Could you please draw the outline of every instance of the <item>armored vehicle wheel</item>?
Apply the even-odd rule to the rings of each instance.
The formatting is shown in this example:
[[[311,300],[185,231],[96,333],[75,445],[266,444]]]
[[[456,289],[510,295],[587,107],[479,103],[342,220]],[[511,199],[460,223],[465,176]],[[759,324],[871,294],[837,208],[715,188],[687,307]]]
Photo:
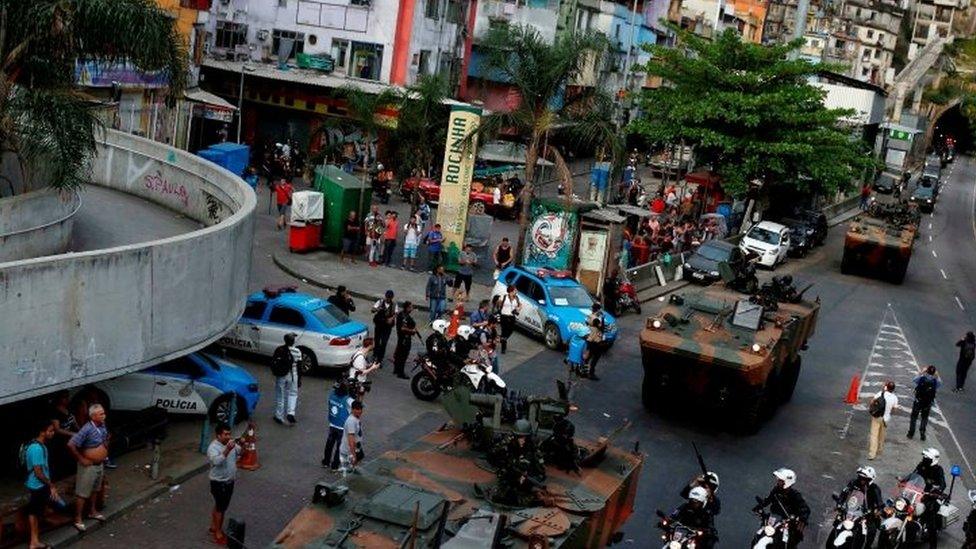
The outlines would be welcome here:
[[[786,364],[780,379],[780,400],[784,403],[790,401],[794,392],[800,374],[801,366],[801,357],[797,355],[796,360]]]
[[[889,277],[890,282],[896,284],[902,284],[906,275],[907,271],[907,264],[903,265],[898,265],[896,264],[893,268]]]
[[[841,264],[841,273],[846,275],[851,274],[852,270],[852,262],[848,256],[844,253]]]
[[[770,397],[768,388],[775,387],[775,384],[770,384],[767,379],[767,385],[755,391],[752,397],[743,399],[740,410],[739,425],[739,430],[744,434],[755,434],[759,429],[770,407],[769,405]]]

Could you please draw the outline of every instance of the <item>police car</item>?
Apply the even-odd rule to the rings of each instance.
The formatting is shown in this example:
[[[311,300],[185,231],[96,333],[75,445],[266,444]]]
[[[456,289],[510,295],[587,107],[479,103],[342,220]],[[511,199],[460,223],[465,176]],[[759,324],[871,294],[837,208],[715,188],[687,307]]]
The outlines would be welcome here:
[[[242,368],[208,354],[197,352],[147,369],[100,382],[84,388],[82,392],[93,389],[101,393],[99,401],[107,403],[111,410],[136,411],[155,406],[176,414],[210,414],[211,420],[227,422],[230,418],[232,400],[236,394],[235,422],[251,416],[258,402],[260,394],[256,379],[248,372]]]
[[[219,340],[219,345],[271,357],[276,348],[284,343],[284,334],[296,333],[296,345],[302,353],[300,367],[303,375],[320,367],[348,367],[355,351],[360,348],[367,334],[367,326],[361,322],[355,321],[331,303],[309,294],[299,293],[292,287],[266,288],[249,296],[242,316],[237,325]]]
[[[548,269],[528,269],[521,267],[508,267],[500,273],[492,292],[492,296],[504,296],[509,285],[516,286],[522,310],[516,317],[517,325],[533,334],[542,336],[547,347],[555,350],[561,348],[574,332],[587,328],[586,321],[595,300],[586,289],[567,272]],[[604,312],[605,334],[606,341],[612,344],[617,339],[618,331],[614,316]]]

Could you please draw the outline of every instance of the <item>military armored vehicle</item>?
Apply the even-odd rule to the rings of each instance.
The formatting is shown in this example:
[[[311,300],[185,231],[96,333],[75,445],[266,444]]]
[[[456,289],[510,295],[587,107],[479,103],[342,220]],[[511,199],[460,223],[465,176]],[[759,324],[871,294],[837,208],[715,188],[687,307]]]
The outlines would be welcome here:
[[[868,210],[854,218],[850,224],[846,236],[841,268],[842,274],[852,274],[856,273],[884,279],[896,284],[902,284],[907,271],[918,229],[920,215],[915,205],[898,202],[890,203],[876,202],[872,203]]]
[[[402,449],[384,453],[337,482],[316,484],[311,503],[297,514],[276,538],[273,547],[353,548],[439,547],[461,549],[493,548],[602,547],[620,538],[618,532],[632,512],[643,455],[610,446],[610,437],[594,442],[576,441],[572,424],[566,418],[571,406],[565,399],[472,393],[463,385],[444,394],[441,399],[453,419],[453,425],[433,432]]]
[[[746,432],[755,432],[766,415],[791,398],[800,373],[801,363],[800,352],[814,333],[820,301],[806,301],[787,275],[774,278],[751,296],[729,287],[714,286],[696,291],[672,295],[667,305],[657,314],[648,318],[640,336],[644,373],[641,396],[648,410],[685,410],[677,404],[695,401],[694,410],[707,410],[709,417],[724,417],[733,421],[735,427]],[[723,272],[730,285],[743,280]],[[756,287],[754,283],[743,285],[751,289]]]

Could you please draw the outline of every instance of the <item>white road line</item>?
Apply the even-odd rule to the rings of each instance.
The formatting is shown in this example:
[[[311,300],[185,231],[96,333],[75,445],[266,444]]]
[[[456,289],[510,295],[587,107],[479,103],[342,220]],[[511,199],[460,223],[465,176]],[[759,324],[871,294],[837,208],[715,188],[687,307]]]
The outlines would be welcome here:
[[[947,280],[948,278],[946,272],[942,269],[940,269],[940,272],[943,278]]]
[[[930,235],[928,235],[928,238],[929,242],[932,242],[932,236]]]
[[[965,311],[963,304],[958,296],[954,296],[954,298],[957,304],[961,310]]]
[[[938,257],[936,252],[935,250],[931,250],[931,252],[933,256],[933,257],[937,258]]]
[[[932,223],[929,223],[928,225],[928,229],[931,230],[932,228]],[[974,234],[976,234],[975,232]]]

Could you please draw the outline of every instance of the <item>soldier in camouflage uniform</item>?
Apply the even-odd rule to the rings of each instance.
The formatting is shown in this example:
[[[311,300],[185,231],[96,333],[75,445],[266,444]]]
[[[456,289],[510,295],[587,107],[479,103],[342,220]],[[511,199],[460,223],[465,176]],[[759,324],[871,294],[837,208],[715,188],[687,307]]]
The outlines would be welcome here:
[[[534,440],[528,420],[520,419],[515,422],[513,434],[502,439],[498,444],[503,446],[507,459],[501,460],[497,467],[497,485],[492,495],[492,500],[501,503],[518,506],[531,506],[538,503],[537,488],[543,485],[546,476],[543,457]]]

